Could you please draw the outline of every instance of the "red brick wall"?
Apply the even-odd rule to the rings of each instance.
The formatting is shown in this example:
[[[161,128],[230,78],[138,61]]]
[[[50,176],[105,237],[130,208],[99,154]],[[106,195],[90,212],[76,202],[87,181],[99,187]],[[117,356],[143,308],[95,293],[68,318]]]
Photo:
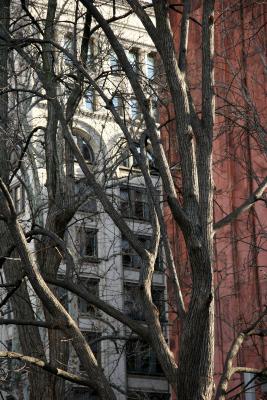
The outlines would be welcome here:
[[[264,2],[248,2],[225,1],[217,3],[215,19],[216,39],[215,75],[217,99],[216,106],[217,112],[214,133],[214,165],[215,201],[214,214],[217,221],[243,202],[257,186],[267,173],[267,163],[255,131],[255,119],[259,130],[260,123],[266,128],[267,116],[266,98],[267,80],[266,46],[267,6]],[[254,320],[267,302],[267,215],[266,202],[257,202],[256,206],[244,214],[231,224],[217,232],[215,239],[215,252],[216,258],[214,264],[216,296],[216,352],[215,375],[217,381],[222,370],[226,354],[235,335]],[[191,22],[188,55],[188,74],[196,106],[200,109],[201,71],[201,27],[195,22]],[[166,206],[165,213],[169,234],[175,254],[178,273],[181,279],[186,301],[190,298],[190,276],[187,256],[180,231],[174,224]],[[236,361],[239,365],[262,368],[266,365],[267,352],[266,339],[254,337],[246,341]],[[179,169],[174,167],[179,161],[174,122],[168,124],[162,133],[163,139],[176,182],[178,193],[181,189]],[[170,342],[173,351],[178,354],[179,342],[179,324],[174,312],[171,316],[172,321]],[[179,46],[179,31],[181,14],[172,10],[170,16],[177,50]],[[201,8],[196,0],[192,16],[201,23]],[[240,376],[234,376],[232,387],[240,383]],[[167,119],[167,111],[162,109],[161,118],[162,122]],[[173,115],[172,104],[168,105],[169,116]],[[169,293],[172,298],[171,281],[169,283]],[[178,4],[174,0],[169,3]]]

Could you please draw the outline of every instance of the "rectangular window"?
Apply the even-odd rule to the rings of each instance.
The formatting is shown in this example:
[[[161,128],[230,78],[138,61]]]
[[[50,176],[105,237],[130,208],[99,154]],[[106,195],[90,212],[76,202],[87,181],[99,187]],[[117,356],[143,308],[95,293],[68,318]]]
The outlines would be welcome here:
[[[139,392],[130,392],[132,391],[128,392],[127,400],[169,400],[170,398],[170,394],[168,393],[148,392],[143,392],[145,391]]]
[[[161,367],[158,361],[155,353],[148,344],[138,339],[130,339],[126,344],[126,361],[127,373],[130,374],[151,375],[156,376],[162,376],[163,372]]]
[[[8,376],[7,375],[6,379],[10,379],[12,377],[10,376],[12,372],[12,367],[14,367],[14,363],[12,359],[8,358],[6,361],[6,365]],[[14,351],[13,350],[13,343],[12,339],[10,339],[6,341],[6,350],[10,352]]]
[[[86,109],[87,110],[92,112],[96,110],[96,100],[95,91],[92,89],[90,89],[85,93],[84,98],[84,105]]]
[[[121,71],[122,70],[121,65],[115,53],[113,52],[112,51],[110,58],[110,68],[112,73],[117,73]]]
[[[98,255],[97,231],[97,230],[89,228],[81,228],[79,232],[79,246],[80,256],[89,258],[96,259]]]
[[[164,288],[160,287],[153,287],[152,290],[152,299],[154,304],[157,308],[159,313],[159,318],[161,322],[167,322],[166,317],[165,307]]]
[[[121,165],[122,166],[129,168],[130,166],[130,161],[131,155],[130,151],[126,148],[125,148],[120,151]]]
[[[97,211],[97,203],[95,198],[90,198],[90,199],[86,201],[80,206],[78,210],[81,212],[92,213],[96,213]]]
[[[92,68],[94,66],[95,56],[96,56],[95,51],[95,47],[94,40],[92,39],[89,40],[87,55],[87,66]]]
[[[94,400],[100,400],[95,390],[87,388],[81,387],[73,387],[68,395],[67,394],[66,400],[74,400],[72,399],[79,400],[89,400],[87,399]]]
[[[64,307],[64,308],[68,310],[68,293],[67,289],[66,289],[62,287],[58,286],[57,288],[56,286],[56,293],[58,298],[60,302]],[[60,280],[60,277],[59,278]]]
[[[130,268],[135,268],[139,269],[142,265],[142,261],[139,255],[137,255],[135,251],[130,245],[128,241],[123,236],[122,238],[122,261],[123,267]],[[145,249],[148,249],[150,244],[150,238],[146,237],[143,237],[139,236],[138,239],[142,244]]]
[[[14,205],[15,210],[17,214],[23,213],[25,210],[25,196],[24,189],[22,185],[23,184],[17,184],[17,185],[11,188],[10,192]]]
[[[126,315],[135,320],[143,321],[145,320],[145,316],[143,312],[142,305],[140,297],[140,292],[137,285],[131,284],[126,284],[124,290],[124,310]],[[157,308],[159,313],[159,318],[162,323],[166,321],[165,309],[164,292],[164,288],[160,287],[152,287],[152,299],[154,304]]]
[[[155,77],[155,55],[153,54],[148,54],[146,57],[146,75],[148,79],[153,80]]]
[[[119,115],[123,116],[124,110],[122,97],[117,95],[113,97],[112,102],[112,103]]]
[[[122,264],[124,268],[132,268],[137,269],[141,268],[142,264],[142,260],[140,257],[131,246],[127,239],[123,236],[122,237],[121,245],[122,251]],[[154,267],[155,271],[163,271],[162,248],[160,244],[158,251],[158,254],[156,259]],[[140,241],[142,245],[145,249],[149,250],[151,238],[147,236],[138,236],[138,240]]]
[[[96,341],[101,337],[101,333],[97,332],[94,332],[84,331],[83,334],[86,339],[87,343],[89,344],[92,351],[99,365],[101,365],[101,348],[100,341]],[[85,369],[81,363],[80,365],[80,372],[86,371],[85,370]]]
[[[127,54],[128,59],[132,66],[135,72],[137,72],[138,68],[138,51],[136,49],[132,49],[128,51]]]
[[[85,290],[94,295],[97,297],[99,296],[99,281],[96,279],[91,279],[81,278],[78,283],[79,287],[84,290]],[[79,297],[78,298],[78,310],[80,314],[87,314],[92,316],[97,314],[98,309],[93,305],[89,303],[85,300]]]
[[[69,33],[65,35],[63,41],[63,46],[61,46],[65,49],[73,56],[74,50],[74,39],[72,34],[70,33]],[[70,63],[71,61],[70,57],[67,54],[63,53],[63,58],[66,63]]]
[[[134,98],[131,98],[129,102],[130,110],[130,115],[131,119],[136,119],[140,117],[140,113],[138,101]]]
[[[153,118],[154,118],[157,122],[159,118],[158,107],[158,101],[157,96],[153,95],[155,96],[152,96],[151,103],[151,114]]]
[[[126,284],[124,288],[124,311],[126,315],[133,319],[137,321],[143,321],[145,320],[144,315],[142,311],[142,307],[140,297],[139,291],[137,285],[130,284]]]
[[[121,211],[123,216],[127,218],[135,218],[140,220],[144,220],[148,221],[150,217],[149,212],[149,208],[147,195],[145,191],[141,189],[135,188],[125,188],[120,188],[120,195],[121,201],[120,205]]]

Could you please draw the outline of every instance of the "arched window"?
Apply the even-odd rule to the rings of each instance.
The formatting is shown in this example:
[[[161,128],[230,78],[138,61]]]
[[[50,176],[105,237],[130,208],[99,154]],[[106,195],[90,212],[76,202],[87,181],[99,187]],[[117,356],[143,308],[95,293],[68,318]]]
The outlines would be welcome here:
[[[95,160],[94,155],[92,148],[87,141],[85,141],[82,137],[77,135],[77,143],[80,150],[86,162],[93,164]]]

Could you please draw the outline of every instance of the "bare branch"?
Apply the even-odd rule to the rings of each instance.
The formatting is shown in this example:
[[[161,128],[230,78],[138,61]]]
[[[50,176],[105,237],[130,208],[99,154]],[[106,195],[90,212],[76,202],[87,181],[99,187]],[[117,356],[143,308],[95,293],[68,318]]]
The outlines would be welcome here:
[[[0,318],[0,325],[17,325],[34,326],[51,329],[61,329],[62,327],[62,323],[58,323],[57,321],[54,321],[51,323],[45,321],[31,320],[33,321],[26,320],[12,319],[8,319]]]
[[[39,359],[34,357],[28,356],[16,352],[0,351],[0,358],[15,359],[26,363],[27,364],[33,365],[46,371],[70,382],[78,384],[92,388],[96,387],[87,379],[66,371],[56,367]]]
[[[75,284],[69,281],[65,281],[51,278],[47,276],[46,281],[49,283],[66,289],[92,304],[112,317],[121,322],[125,324],[146,341],[150,340],[149,339],[149,332],[148,328],[135,321],[128,317],[120,311],[116,309],[104,301],[97,297]]]
[[[241,372],[243,367],[238,367],[234,368],[233,365],[234,360],[238,353],[244,341],[248,336],[253,335],[254,330],[257,326],[267,314],[267,307],[260,315],[259,318],[246,329],[237,336],[233,342],[227,356],[224,366],[224,370],[219,383],[218,386],[215,398],[215,400],[224,400],[227,393],[227,389],[231,378],[233,374],[237,372]]]
[[[214,224],[214,229],[217,230],[230,223],[234,220],[242,213],[250,209],[257,201],[262,200],[261,198],[264,192],[267,187],[267,176],[258,187],[249,197],[247,200],[232,212],[222,219]]]

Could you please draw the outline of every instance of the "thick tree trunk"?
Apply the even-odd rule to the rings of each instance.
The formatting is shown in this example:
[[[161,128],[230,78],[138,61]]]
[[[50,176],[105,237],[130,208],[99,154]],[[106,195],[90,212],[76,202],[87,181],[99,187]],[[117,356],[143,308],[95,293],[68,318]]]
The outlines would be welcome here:
[[[19,339],[19,343],[23,354],[39,358],[46,361],[45,352],[38,327],[18,325],[17,330]],[[48,373],[33,366],[28,366],[28,376],[30,388],[30,395],[29,400],[46,400],[54,397],[50,397],[51,379],[51,374]],[[22,321],[25,320],[35,320],[35,314],[32,308],[29,293],[25,281],[22,281],[19,287],[13,295],[10,300],[12,311],[15,319]],[[24,278],[24,272],[21,265],[18,261],[6,261],[4,265],[4,272],[6,281],[9,285],[18,282]],[[12,242],[9,234],[1,222],[0,227],[0,232],[2,239],[0,242],[0,253],[4,255]],[[17,255],[15,251],[12,254],[15,258]]]
[[[178,378],[177,380],[178,390],[178,398],[185,400],[211,400],[213,392],[213,374],[214,352],[214,305],[213,292],[212,269],[212,256],[211,251],[206,248],[191,249],[190,259],[193,272],[193,288],[192,295],[188,312],[184,321],[180,343]]]
[[[9,124],[8,121],[8,93],[0,95],[0,171],[2,180],[7,184],[10,173],[10,165],[7,155],[10,153],[8,147]],[[17,327],[21,349],[25,355],[35,356],[45,360],[45,355],[43,346],[38,328],[29,326],[23,326],[21,325]],[[35,320],[35,315],[32,308],[26,283],[22,282],[10,300],[15,320]],[[49,381],[52,376],[46,372],[34,367],[28,367],[29,374],[28,375],[30,387],[30,400],[43,400],[50,399]],[[8,48],[4,40],[0,40],[0,90],[4,89],[8,87]],[[5,279],[8,284],[16,283],[22,279],[24,274],[21,266],[18,261],[5,261],[4,267]],[[10,7],[10,0],[3,0],[0,10],[0,29],[1,37],[6,35],[6,31],[9,27]],[[0,246],[0,254],[4,256],[12,243],[12,239],[2,221],[0,224],[0,233],[1,237]],[[15,256],[15,251],[11,254]]]

